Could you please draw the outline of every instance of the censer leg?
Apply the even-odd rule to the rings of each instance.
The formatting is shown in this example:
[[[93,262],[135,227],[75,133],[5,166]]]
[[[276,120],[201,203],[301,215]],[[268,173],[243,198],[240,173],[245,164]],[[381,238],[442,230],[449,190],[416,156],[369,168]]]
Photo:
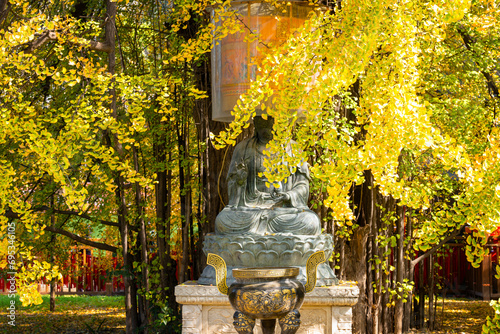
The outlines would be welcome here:
[[[233,316],[234,321],[233,324],[238,334],[253,334],[253,329],[255,325],[255,320],[248,317],[242,313],[238,311],[236,311]]]
[[[282,332],[280,333],[285,334],[295,334],[298,330],[300,326],[301,321],[300,320],[300,315],[299,311],[295,309],[290,312],[284,317],[279,319],[279,324],[281,328]]]
[[[275,332],[276,323],[276,319],[270,319],[266,320],[261,320],[262,333],[265,334],[274,334]]]

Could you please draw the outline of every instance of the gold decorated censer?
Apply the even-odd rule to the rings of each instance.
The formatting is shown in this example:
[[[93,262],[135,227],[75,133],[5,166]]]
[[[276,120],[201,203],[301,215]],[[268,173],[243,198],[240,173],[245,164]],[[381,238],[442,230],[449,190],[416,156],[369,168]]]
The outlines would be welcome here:
[[[319,251],[310,256],[306,264],[307,281],[305,285],[296,278],[299,273],[299,267],[270,267],[233,269],[232,274],[236,281],[228,288],[226,284],[227,269],[224,259],[215,254],[208,254],[207,263],[215,268],[217,288],[220,292],[227,295],[232,306],[236,311],[233,316],[234,320],[233,324],[238,334],[252,334],[256,319],[261,319],[261,323],[263,334],[273,334],[278,320],[283,334],[295,334],[300,327],[300,315],[299,310],[303,302],[305,294],[313,290],[316,284],[316,269],[319,264],[326,261],[324,251]]]

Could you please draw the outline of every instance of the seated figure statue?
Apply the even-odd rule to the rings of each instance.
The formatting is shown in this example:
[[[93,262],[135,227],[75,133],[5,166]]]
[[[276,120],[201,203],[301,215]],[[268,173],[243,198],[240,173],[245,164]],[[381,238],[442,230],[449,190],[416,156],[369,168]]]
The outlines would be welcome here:
[[[309,192],[309,174],[306,161],[296,168],[296,172],[280,183],[280,187],[266,186],[267,180],[263,174],[265,170],[263,163],[266,157],[263,152],[266,148],[266,144],[272,139],[272,129],[274,121],[271,117],[266,120],[257,115],[254,119],[255,136],[239,143],[236,147],[232,157],[227,178],[228,184],[229,204],[217,215],[215,223],[215,230],[218,235],[251,233],[261,235],[279,233],[289,233],[295,235],[319,235],[321,231],[321,225],[319,217],[307,207]],[[291,154],[290,144],[286,153]]]

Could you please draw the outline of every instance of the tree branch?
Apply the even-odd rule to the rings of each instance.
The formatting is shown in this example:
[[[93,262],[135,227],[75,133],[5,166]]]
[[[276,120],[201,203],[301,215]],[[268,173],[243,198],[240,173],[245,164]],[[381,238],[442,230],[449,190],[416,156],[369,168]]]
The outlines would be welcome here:
[[[37,49],[45,44],[49,41],[57,40],[57,34],[55,31],[49,30],[45,32],[41,35],[41,36],[34,40],[28,43],[27,44],[27,48],[23,51],[27,53],[31,53],[33,52]]]
[[[45,32],[39,37],[31,42],[27,43],[27,47],[24,51],[28,53],[31,53],[45,44],[49,41],[54,41],[58,39],[58,32],[51,30]],[[83,45],[88,47],[89,49],[108,53],[112,52],[113,50],[112,46],[107,43],[104,43],[96,41],[91,41],[87,44],[81,43],[77,45]]]
[[[54,226],[46,226],[44,230],[47,231],[63,235],[83,244],[99,249],[105,250],[113,252],[117,252],[119,248],[103,243],[89,240],[71,232],[62,229]],[[8,209],[5,214],[6,218],[16,219],[20,219],[21,217],[20,215]],[[30,211],[37,212],[49,210],[51,209],[46,206],[37,208]],[[60,213],[65,211],[57,210],[53,210],[53,212],[60,211]],[[119,225],[117,223],[107,222],[108,223],[116,224],[111,226]],[[66,211],[66,214],[71,214],[71,211]]]
[[[86,239],[68,231],[58,228],[54,226],[48,226],[43,230],[63,235],[68,237],[80,243],[90,246],[94,248],[100,249],[113,252],[117,252],[118,248],[107,244],[90,240]]]
[[[412,263],[410,263],[412,271],[416,264],[417,264],[421,261],[430,256],[436,251],[440,248],[448,241],[456,237],[459,233],[461,229],[461,227],[457,229],[453,232],[453,233],[446,237],[439,243],[433,247],[428,251],[422,255],[415,259],[410,262]]]
[[[106,43],[97,42],[95,41],[91,41],[89,45],[89,48],[92,50],[104,52],[109,53],[113,51],[113,47]]]
[[[0,24],[4,21],[8,14],[10,10],[11,6],[10,2],[7,0],[0,0]]]
[[[104,225],[116,227],[119,227],[119,224],[114,222],[98,219],[96,219],[87,214],[81,214],[75,211],[69,211],[52,209],[47,207],[47,210],[50,210],[55,213],[60,214],[71,215],[80,217],[88,220],[95,221],[96,221]]]
[[[74,211],[59,210],[51,208],[47,206],[40,206],[42,207],[34,208],[30,212],[39,212],[50,211],[54,213],[61,214],[76,216],[92,221],[95,221],[108,226],[119,227],[119,224],[114,222],[98,219],[95,218],[87,214],[82,214],[78,212]],[[20,215],[8,209],[5,214],[6,218],[16,219],[20,219],[21,217]]]
[[[493,98],[498,98],[500,97],[499,92],[499,90],[491,74],[482,70],[481,71],[487,82],[488,89],[490,94]],[[472,49],[472,46],[475,42],[474,38],[466,32],[464,27],[463,26],[459,26],[457,30],[462,38],[467,49],[472,52],[476,52]]]

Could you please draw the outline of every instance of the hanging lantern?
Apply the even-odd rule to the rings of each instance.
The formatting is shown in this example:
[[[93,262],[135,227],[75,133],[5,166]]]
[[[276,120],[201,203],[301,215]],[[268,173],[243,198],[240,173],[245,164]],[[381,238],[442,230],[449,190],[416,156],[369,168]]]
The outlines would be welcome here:
[[[283,6],[276,8],[270,4],[262,1],[231,1],[231,8],[238,16],[244,27],[243,31],[229,35],[219,41],[214,41],[214,46],[212,52],[212,119],[216,121],[229,122],[235,118],[230,114],[240,96],[250,88],[250,82],[256,78],[257,70],[256,61],[261,57],[264,49],[274,46],[283,44],[291,34],[304,23],[310,12],[318,7],[309,5],[309,1],[292,1],[282,2]],[[249,38],[251,33],[257,35],[259,39]]]

